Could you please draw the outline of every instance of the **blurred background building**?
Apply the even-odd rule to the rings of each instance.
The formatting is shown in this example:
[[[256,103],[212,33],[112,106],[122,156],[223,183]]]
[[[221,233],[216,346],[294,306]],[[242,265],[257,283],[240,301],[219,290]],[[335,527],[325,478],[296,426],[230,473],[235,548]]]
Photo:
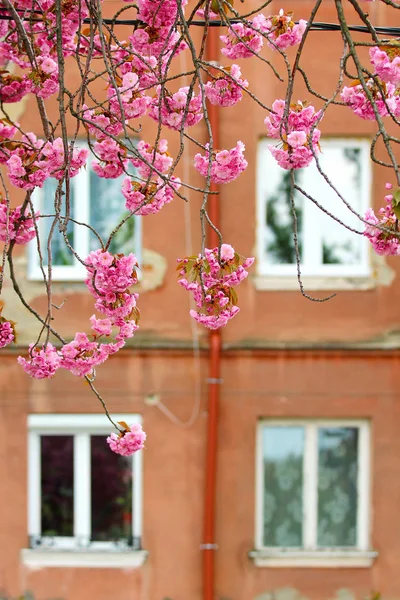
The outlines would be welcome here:
[[[176,282],[176,259],[200,251],[200,195],[190,191],[190,204],[177,199],[158,214],[133,221],[131,229],[118,240],[118,248],[137,253],[141,266],[140,293],[141,328],[127,347],[98,369],[96,384],[111,413],[131,422],[141,420],[148,436],[146,448],[132,463],[109,453],[104,438],[110,430],[99,401],[83,381],[61,371],[51,380],[29,380],[15,361],[37,334],[38,325],[18,303],[8,281],[4,294],[8,317],[17,321],[19,347],[2,350],[0,365],[0,470],[2,485],[0,500],[0,586],[11,598],[29,589],[37,599],[199,600],[203,592],[202,563],[205,551],[215,556],[215,598],[227,600],[358,600],[380,592],[385,600],[400,599],[398,508],[400,504],[400,409],[397,378],[400,364],[399,260],[373,256],[365,239],[337,225],[310,203],[297,199],[304,290],[319,299],[337,292],[327,303],[310,302],[298,290],[286,171],[280,171],[269,154],[264,125],[265,111],[247,98],[235,107],[219,111],[220,148],[230,148],[242,139],[249,166],[237,181],[220,189],[219,208],[223,238],[243,255],[257,257],[249,278],[238,289],[241,312],[221,333],[221,349],[212,352],[208,333],[191,322],[189,296]],[[357,119],[349,108],[332,107],[322,122],[322,165],[351,205],[361,214],[369,205],[381,206],[388,174],[371,163],[368,152],[375,124]],[[61,306],[54,324],[67,339],[86,328],[94,306],[83,282],[84,273],[54,239],[54,303]],[[106,236],[125,209],[118,182],[99,179],[88,169],[73,180],[74,216],[89,215],[90,223]],[[313,32],[302,55],[311,85],[323,95],[331,94],[337,80],[342,45],[340,33]],[[215,535],[212,541],[203,538],[208,419],[213,418],[217,427],[215,518]],[[332,193],[313,166],[297,173],[298,180],[324,207],[358,230],[364,227]],[[241,61],[242,72],[252,91],[270,105],[285,92],[266,65],[255,60]],[[22,249],[15,264],[26,296],[36,310],[45,312],[46,300],[33,251]],[[40,134],[35,106],[32,101],[14,108],[23,129]],[[265,11],[295,10],[295,18],[307,18],[314,1],[271,3]],[[197,186],[202,180],[192,167],[195,147],[185,151],[179,176]],[[394,25],[390,8],[380,2],[368,5],[373,24]],[[70,234],[83,253],[95,248],[95,239],[78,228]],[[318,21],[336,22],[334,2],[323,2]],[[298,80],[294,97],[321,106]],[[35,199],[44,209],[52,199],[49,183]],[[219,394],[219,412],[208,418],[209,394]],[[179,136],[166,132],[173,156],[177,153]],[[149,141],[155,128],[146,121],[142,136]],[[119,3],[105,0],[106,13],[114,14]],[[195,128],[195,137],[205,138],[202,122]],[[273,55],[273,65],[282,70],[283,63]]]

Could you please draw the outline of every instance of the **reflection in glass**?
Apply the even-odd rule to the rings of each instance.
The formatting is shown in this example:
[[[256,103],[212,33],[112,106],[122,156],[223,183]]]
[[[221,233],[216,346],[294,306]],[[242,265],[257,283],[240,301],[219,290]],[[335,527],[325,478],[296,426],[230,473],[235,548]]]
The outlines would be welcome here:
[[[124,218],[130,214],[125,207],[125,199],[121,190],[122,184],[126,176],[126,173],[115,179],[108,179],[99,177],[92,168],[89,172],[90,182],[89,180],[90,197],[90,224],[97,232],[105,244],[115,226]],[[137,217],[130,217],[125,224],[114,236],[108,250],[112,253],[122,253],[126,254],[135,250],[135,245],[134,238],[137,233]],[[96,250],[99,246],[99,241],[94,233],[90,231],[89,236],[89,250]],[[134,167],[130,166],[128,172],[130,176],[135,176],[137,171]]]
[[[264,546],[302,547],[303,478],[304,427],[264,427],[263,434],[264,468],[264,537],[263,542]]]
[[[73,460],[73,436],[42,435],[41,440],[41,525],[42,536],[73,536]]]
[[[296,210],[300,257],[304,266],[329,265],[358,265],[362,260],[362,245],[365,241],[332,219],[311,201],[304,198],[301,193],[295,190],[294,199]],[[296,260],[293,238],[293,220],[290,197],[290,173],[278,166],[270,152],[266,152],[263,158],[268,185],[265,219],[265,254],[268,265],[295,264]],[[362,180],[365,175],[363,171],[363,155],[360,146],[326,141],[318,158],[322,170],[347,202],[359,213],[363,212],[364,204]],[[308,193],[325,209],[348,225],[356,229],[360,228],[358,219],[339,198],[319,172],[314,161],[309,167],[294,172],[295,183]],[[308,237],[312,235],[312,243]]]
[[[130,539],[132,534],[132,457],[125,457],[112,453],[105,441],[104,436],[91,436],[91,503],[92,541],[109,541],[123,539]]]
[[[357,460],[358,428],[342,427],[344,428],[320,428],[318,432],[318,543],[318,547],[356,546],[357,534],[357,477],[358,467]]]
[[[63,235],[58,231],[58,224],[56,224],[52,234],[51,248],[52,264],[56,266],[71,266],[74,262],[74,258],[72,254],[68,249],[65,243]],[[43,197],[43,208],[41,212],[44,214],[55,215],[54,203],[58,182],[55,178],[50,178],[45,181],[42,189]],[[53,222],[53,218],[41,219],[41,229],[42,249],[45,266],[48,262],[47,241]],[[75,211],[75,197],[73,181],[71,179],[70,192],[70,215],[73,219]],[[74,227],[73,222],[69,221],[67,227],[67,234],[70,245],[74,246]],[[65,195],[63,195],[60,213],[61,217],[65,215]],[[65,184],[63,188],[63,194],[65,191]]]

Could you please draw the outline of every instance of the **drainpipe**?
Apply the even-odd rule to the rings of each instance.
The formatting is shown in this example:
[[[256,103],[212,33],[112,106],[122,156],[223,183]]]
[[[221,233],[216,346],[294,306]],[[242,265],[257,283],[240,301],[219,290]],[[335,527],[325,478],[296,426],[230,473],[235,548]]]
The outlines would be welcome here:
[[[216,468],[218,440],[218,417],[221,377],[220,369],[221,349],[221,335],[220,330],[212,330],[209,335],[208,402],[207,441],[205,474],[203,540],[201,547],[203,553],[203,600],[215,600],[215,552],[217,548],[215,541],[216,478],[217,472]],[[219,49],[219,28],[211,27],[208,34],[207,56],[209,61],[218,59]],[[212,105],[208,107],[210,123],[212,129],[214,150],[219,148],[219,115],[218,106]],[[208,205],[209,215],[211,220],[219,230],[219,218],[220,208],[218,195],[210,195]],[[208,240],[209,248],[216,247],[219,242],[218,237],[214,230],[210,227]],[[211,183],[211,191],[218,191],[218,186]]]

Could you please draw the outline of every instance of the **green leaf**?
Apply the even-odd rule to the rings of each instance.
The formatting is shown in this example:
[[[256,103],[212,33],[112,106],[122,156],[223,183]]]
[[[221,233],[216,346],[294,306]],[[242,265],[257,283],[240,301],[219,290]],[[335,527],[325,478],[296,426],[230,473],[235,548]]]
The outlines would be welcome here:
[[[399,218],[400,220],[400,188],[399,188],[393,193],[392,208],[393,212],[398,220]]]
[[[235,306],[237,306],[238,302],[238,297],[236,291],[232,288],[230,288],[229,294],[231,303]]]

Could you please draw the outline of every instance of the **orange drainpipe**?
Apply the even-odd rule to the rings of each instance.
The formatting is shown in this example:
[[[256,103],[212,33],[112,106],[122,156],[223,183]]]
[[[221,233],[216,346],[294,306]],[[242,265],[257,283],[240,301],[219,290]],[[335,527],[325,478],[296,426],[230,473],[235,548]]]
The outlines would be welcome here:
[[[209,336],[209,366],[207,440],[205,477],[203,540],[201,547],[203,552],[203,600],[215,600],[215,552],[217,548],[215,541],[216,476],[217,472],[218,417],[221,377],[220,369],[221,349],[221,335],[220,330],[212,330]],[[218,59],[219,51],[219,28],[211,27],[208,36],[207,56],[209,61]],[[219,148],[219,111],[216,105],[208,105],[209,116],[213,137],[213,149]],[[220,230],[220,216],[219,195],[210,195],[208,205],[209,217],[216,227]],[[214,230],[210,228],[208,240],[210,248],[217,247],[219,240]],[[217,191],[218,185],[211,184],[211,191]]]

